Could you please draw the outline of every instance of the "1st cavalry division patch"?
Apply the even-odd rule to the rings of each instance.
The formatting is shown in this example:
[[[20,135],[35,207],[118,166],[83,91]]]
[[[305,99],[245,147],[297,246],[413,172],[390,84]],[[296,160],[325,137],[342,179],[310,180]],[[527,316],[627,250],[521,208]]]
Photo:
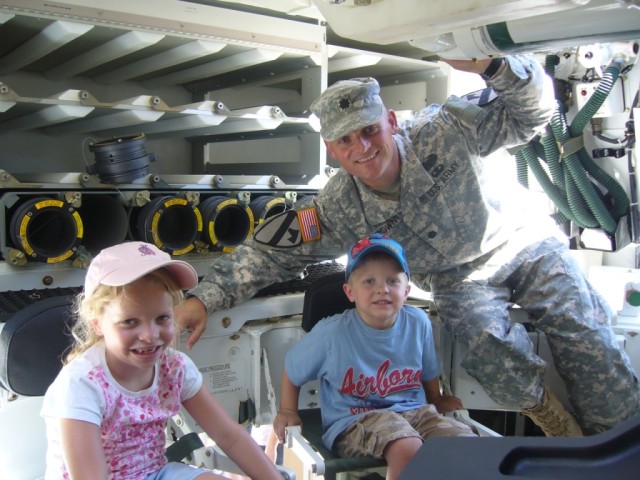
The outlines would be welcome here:
[[[474,104],[480,106],[484,106],[491,102],[497,98],[497,94],[492,87],[487,87],[487,88],[475,91],[462,96],[461,98],[466,101]]]
[[[309,208],[299,211],[289,210],[274,216],[264,221],[254,232],[254,240],[258,243],[272,247],[285,248],[289,248],[297,246],[304,242],[314,241],[321,238],[321,234],[318,216],[315,208]]]

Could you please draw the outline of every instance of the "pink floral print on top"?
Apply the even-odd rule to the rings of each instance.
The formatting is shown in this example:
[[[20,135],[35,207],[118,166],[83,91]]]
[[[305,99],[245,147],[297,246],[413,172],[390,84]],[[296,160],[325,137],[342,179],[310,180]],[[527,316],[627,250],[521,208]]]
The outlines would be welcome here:
[[[154,385],[148,390],[141,392],[128,392],[120,387],[105,370],[103,366],[96,366],[89,374],[89,380],[99,386],[104,396],[105,406],[101,428],[103,448],[109,463],[110,478],[126,480],[140,479],[159,470],[167,461],[165,454],[165,429],[168,419],[177,413],[181,406],[181,393],[184,381],[185,363],[181,355],[169,350],[164,354],[159,362]]]

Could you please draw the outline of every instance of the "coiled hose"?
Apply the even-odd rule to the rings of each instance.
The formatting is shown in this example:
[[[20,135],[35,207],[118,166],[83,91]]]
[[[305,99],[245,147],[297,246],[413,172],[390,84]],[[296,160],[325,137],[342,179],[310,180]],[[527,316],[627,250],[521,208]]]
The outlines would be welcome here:
[[[615,60],[606,68],[599,86],[586,104],[578,113],[570,125],[567,125],[564,109],[561,102],[558,103],[546,133],[540,139],[531,142],[515,154],[518,165],[518,180],[524,185],[528,181],[525,174],[520,173],[525,163],[531,169],[539,183],[560,212],[560,220],[570,220],[583,228],[601,228],[610,234],[616,231],[618,221],[629,212],[629,200],[622,186],[595,163],[582,145],[578,148],[572,147],[568,142],[578,142],[586,125],[600,108],[610,93],[621,71],[621,61]],[[551,77],[555,77],[555,67],[558,62],[558,57],[550,54],[545,61],[545,70]],[[602,194],[592,181],[594,181],[608,191],[612,206],[608,207]],[[552,178],[551,180],[539,160],[539,155],[545,161]],[[574,148],[575,151],[563,154],[559,148]],[[535,149],[536,144],[541,144],[542,148]]]
[[[538,182],[561,213],[565,220],[571,217],[571,210],[563,192],[558,186],[551,182],[544,168],[538,158],[535,148],[530,144],[516,152],[516,157],[521,159],[521,163],[528,165]]]

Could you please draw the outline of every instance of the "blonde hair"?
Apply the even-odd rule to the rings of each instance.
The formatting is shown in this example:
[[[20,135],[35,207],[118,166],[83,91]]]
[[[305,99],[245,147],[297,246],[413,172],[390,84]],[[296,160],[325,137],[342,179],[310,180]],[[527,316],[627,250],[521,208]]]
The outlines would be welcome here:
[[[102,337],[97,334],[94,327],[94,321],[102,316],[107,305],[121,297],[131,283],[123,286],[109,286],[100,284],[88,298],[82,291],[75,299],[73,309],[75,316],[75,322],[71,329],[74,340],[64,361],[65,364],[85,352],[92,346],[100,341]],[[183,292],[177,286],[170,274],[164,269],[158,269],[134,281],[144,280],[159,283],[165,287],[172,298],[174,307],[180,304],[184,299]]]

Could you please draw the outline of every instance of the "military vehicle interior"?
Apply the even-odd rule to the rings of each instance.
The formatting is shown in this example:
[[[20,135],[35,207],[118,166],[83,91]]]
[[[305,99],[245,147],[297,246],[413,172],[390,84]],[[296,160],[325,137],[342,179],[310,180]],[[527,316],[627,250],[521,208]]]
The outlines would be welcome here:
[[[520,149],[499,151],[488,162],[500,192],[516,201],[525,193],[528,207],[545,212],[561,225],[582,268],[616,313],[614,331],[636,370],[640,371],[640,223],[636,169],[640,82],[640,2],[636,0],[463,0],[454,2],[410,0],[109,0],[0,0],[0,430],[0,479],[29,480],[44,478],[46,441],[40,410],[43,391],[30,388],[50,378],[51,352],[59,356],[60,345],[26,327],[44,319],[32,310],[35,303],[46,309],[81,290],[89,261],[103,248],[130,239],[146,241],[193,265],[202,277],[212,261],[251,239],[255,228],[266,219],[317,193],[340,167],[327,153],[309,104],[334,81],[363,76],[377,77],[385,104],[400,115],[487,87],[479,76],[455,70],[439,59],[478,59],[522,53],[533,53],[553,78],[558,102],[582,150],[576,168],[585,185],[578,199],[564,197],[544,153],[549,146],[541,137]],[[312,265],[295,280],[274,284],[240,306],[210,313],[206,333],[191,351],[179,345],[196,362],[208,386],[232,416],[245,426],[272,425],[277,407],[285,352],[306,333],[302,325],[306,289],[317,279],[343,270],[343,259]],[[551,447],[583,449],[563,463],[563,476],[581,466],[576,459],[598,450],[616,455],[621,474],[639,465],[638,424],[631,424],[585,444],[549,442],[524,415],[500,408],[459,365],[465,350],[442,326],[428,292],[414,289],[410,302],[431,314],[444,387],[463,400],[465,410],[456,414],[492,439],[521,441],[534,453]],[[441,461],[432,478],[502,478],[550,478],[543,454],[526,458],[506,455],[520,443],[509,443],[494,452],[478,450],[478,469],[462,473],[463,464],[438,450],[420,457],[423,461]],[[385,471],[379,464],[336,474],[298,428],[290,430],[281,471],[286,479],[357,478]],[[242,473],[201,431],[186,412],[174,418],[167,432],[167,445],[194,433],[203,443],[190,447],[183,461],[225,472]],[[537,353],[551,364],[547,380],[562,401],[567,399],[542,332],[529,331]],[[314,409],[320,403],[317,383],[302,388],[299,408]],[[416,462],[405,478],[421,478],[422,464]],[[600,469],[586,470],[578,478],[604,478]],[[514,305],[512,319],[527,324],[527,316]],[[573,200],[590,208],[574,208]]]

